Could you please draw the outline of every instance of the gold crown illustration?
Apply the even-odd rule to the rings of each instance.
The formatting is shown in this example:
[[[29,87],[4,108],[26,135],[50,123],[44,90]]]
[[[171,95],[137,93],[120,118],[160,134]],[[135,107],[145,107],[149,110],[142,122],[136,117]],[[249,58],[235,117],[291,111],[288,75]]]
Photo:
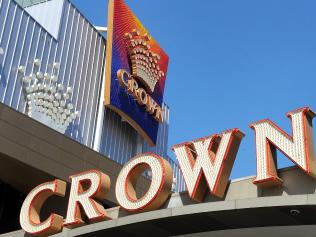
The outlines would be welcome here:
[[[147,34],[141,35],[138,30],[134,29],[133,31],[125,34],[125,36],[128,41],[127,46],[132,68],[132,75],[136,78],[140,80],[144,86],[148,89],[150,93],[153,93],[157,82],[164,76],[164,72],[159,67],[158,63],[160,59],[160,55],[155,53],[150,50],[150,45],[147,43],[151,40],[151,36]]]

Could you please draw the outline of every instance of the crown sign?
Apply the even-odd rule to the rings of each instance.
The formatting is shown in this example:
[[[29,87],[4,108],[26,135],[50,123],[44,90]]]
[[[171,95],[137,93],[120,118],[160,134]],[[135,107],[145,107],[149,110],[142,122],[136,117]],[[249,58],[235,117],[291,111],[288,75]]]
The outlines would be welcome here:
[[[150,50],[150,45],[147,43],[151,40],[151,36],[147,34],[143,35],[140,35],[140,32],[135,29],[131,32],[124,35],[128,40],[128,53],[131,61],[132,67],[132,75],[141,81],[144,85],[149,91],[151,94],[154,91],[156,83],[164,76],[164,72],[159,68],[158,61],[160,60],[160,56]]]
[[[62,84],[57,83],[58,79],[56,73],[59,68],[59,63],[54,63],[53,66],[52,74],[44,73],[38,70],[36,73],[31,73],[29,76],[25,75],[25,66],[20,66],[18,69],[19,73],[23,75],[22,81],[23,81],[24,94],[26,98],[27,104],[28,116],[29,116],[60,132],[64,134],[69,124],[75,120],[79,116],[79,112],[74,110],[74,105],[68,101],[73,92],[73,87],[66,87]],[[42,62],[38,59],[34,59],[34,68],[39,68]]]

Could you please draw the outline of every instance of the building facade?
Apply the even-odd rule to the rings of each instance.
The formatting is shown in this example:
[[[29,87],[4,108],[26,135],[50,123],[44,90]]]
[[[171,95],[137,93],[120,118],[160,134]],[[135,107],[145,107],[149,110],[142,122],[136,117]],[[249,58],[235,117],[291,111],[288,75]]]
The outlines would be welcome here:
[[[30,236],[24,232],[39,234],[21,228],[26,222],[31,223],[35,211],[39,218],[30,225],[36,228],[46,222],[53,212],[61,216],[60,226],[55,237],[87,236],[181,236],[274,236],[315,236],[316,190],[315,179],[304,172],[300,166],[278,170],[276,165],[271,163],[279,175],[280,185],[254,185],[254,176],[228,181],[230,171],[243,135],[238,129],[226,131],[224,142],[232,148],[230,152],[218,151],[222,143],[216,140],[214,153],[222,154],[222,163],[217,165],[219,175],[199,171],[186,176],[188,183],[188,192],[180,192],[186,189],[178,164],[167,155],[170,108],[162,102],[163,122],[159,124],[156,145],[151,147],[147,142],[125,117],[104,106],[106,88],[104,84],[107,41],[69,0],[0,0],[0,237],[15,237]],[[99,207],[83,208],[83,202],[73,201],[70,194],[73,186],[77,188],[76,195],[83,195],[93,187],[97,189],[93,195],[83,198],[90,202],[97,200],[107,214],[100,219],[90,218],[86,212]],[[154,155],[139,156],[138,165],[142,168],[149,164],[144,159],[154,158],[163,162],[153,164],[151,168],[164,167],[153,172],[152,181],[150,172],[129,165],[128,161],[137,154],[148,152],[158,154],[168,160],[172,167],[173,173],[163,160]],[[113,183],[100,189],[102,181],[90,178],[90,185],[73,185],[71,175],[83,176],[98,173],[101,180],[100,171]],[[78,215],[77,203],[81,204],[86,215],[81,225],[66,226],[65,221],[70,203],[75,203],[74,215]],[[53,195],[48,199],[42,187],[57,180],[64,184],[63,196]],[[123,195],[115,188],[117,183],[122,185],[129,203],[147,201],[142,208],[127,209],[118,201]],[[217,185],[221,187],[217,196],[207,180],[199,179],[210,174]],[[308,111],[308,123],[304,123],[304,135],[307,127],[312,132],[311,118],[316,115],[306,108],[301,113]],[[187,159],[189,163],[182,166],[184,172],[190,173],[194,161]],[[187,156],[199,153],[185,142]],[[207,154],[211,156],[209,149],[204,149],[206,162],[202,167],[211,167]],[[297,139],[313,153],[313,146],[303,139]],[[207,190],[199,199],[194,199],[194,192]],[[126,36],[134,36],[147,37],[137,31],[132,31]],[[40,190],[32,199],[28,199],[33,190]],[[292,141],[289,135],[277,141]],[[96,195],[106,191],[106,195],[99,199]],[[24,210],[26,218],[19,220],[19,216]],[[236,135],[235,139],[228,139],[228,133]],[[29,205],[24,208],[25,200],[30,200]],[[161,182],[157,177],[156,173],[161,173]],[[146,195],[152,195],[150,200],[146,200]],[[313,156],[310,164],[315,165]],[[130,192],[137,198],[130,198]],[[152,204],[152,209],[144,209]],[[198,140],[206,146],[203,139]],[[81,180],[89,181],[89,177]],[[58,192],[49,190],[54,194]]]
[[[0,102],[34,118],[48,125],[47,121],[36,114],[31,115],[28,106],[34,98],[28,99],[26,91],[27,85],[23,81],[23,77],[29,77],[29,84],[35,83],[53,86],[52,80],[42,76],[55,77],[55,87],[61,85],[65,88],[71,88],[72,92],[66,102],[71,105],[78,115],[69,125],[65,131],[65,135],[85,145],[122,164],[137,154],[145,152],[153,152],[167,158],[172,164],[175,170],[175,177],[178,191],[183,188],[183,183],[176,163],[168,157],[167,152],[169,120],[169,107],[164,104],[164,121],[160,126],[158,132],[157,145],[152,147],[125,121],[121,117],[111,110],[104,108],[103,103],[104,85],[102,85],[105,61],[105,48],[106,40],[72,3],[67,0],[33,1],[29,0],[7,1],[2,0],[0,4],[0,46],[3,52],[0,58],[1,83],[0,88],[1,94]]]
[[[115,112],[104,107],[104,89],[103,78],[105,67],[106,40],[73,4],[68,0],[0,0],[0,103],[45,125],[55,130],[76,142],[101,154],[105,160],[110,159],[121,165],[137,154],[147,152],[153,152],[160,155],[169,160],[174,170],[174,191],[184,189],[182,177],[177,163],[168,156],[167,151],[170,108],[164,103],[164,121],[159,127],[156,147],[149,146],[146,142],[131,125]],[[15,185],[15,181],[3,175],[0,178],[0,220],[4,223],[0,228],[0,232],[4,233],[19,228],[17,210],[8,215],[7,210],[15,205],[13,199],[19,207],[28,190],[21,185]],[[4,163],[9,164],[10,160],[2,159],[2,168]]]

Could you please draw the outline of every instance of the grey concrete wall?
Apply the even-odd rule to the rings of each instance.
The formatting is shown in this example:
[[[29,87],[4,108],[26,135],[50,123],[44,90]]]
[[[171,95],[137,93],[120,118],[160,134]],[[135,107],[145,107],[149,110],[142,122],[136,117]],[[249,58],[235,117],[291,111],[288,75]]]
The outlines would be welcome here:
[[[122,167],[121,165],[92,150],[44,125],[0,103],[0,180],[6,182],[22,192],[27,193],[39,184],[58,178],[68,182],[69,184],[69,176],[73,174],[92,169],[97,169],[110,176],[112,184],[110,192],[108,196],[110,203],[116,203],[116,199],[114,193],[115,181]],[[146,191],[146,187],[147,181],[141,177],[137,187],[142,193]]]

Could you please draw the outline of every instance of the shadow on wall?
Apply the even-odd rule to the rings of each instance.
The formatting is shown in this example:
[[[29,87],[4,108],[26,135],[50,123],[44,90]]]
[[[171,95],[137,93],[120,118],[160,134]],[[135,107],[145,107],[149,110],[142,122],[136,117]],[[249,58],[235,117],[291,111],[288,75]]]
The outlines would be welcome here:
[[[8,232],[15,231],[20,229],[19,218],[18,218],[21,207],[23,202],[25,198],[25,194],[19,191],[7,184],[1,181],[0,182],[0,234],[3,234]]]
[[[79,141],[77,142],[83,143],[83,139],[82,132],[81,132],[79,124],[78,125],[77,121],[75,121],[69,125],[65,133],[65,135],[73,139]]]
[[[265,189],[259,189],[258,187],[258,196],[264,197],[269,196],[280,196],[285,194],[288,195],[312,194],[316,194],[316,184],[315,179],[309,176],[303,171],[297,167],[293,166],[294,167],[287,168],[283,170],[283,171],[279,173],[280,178],[284,181],[282,187],[273,187]]]
[[[0,79],[1,77],[0,81],[1,85],[5,88],[7,84],[6,78],[3,71],[3,64],[4,63],[0,64]],[[0,45],[0,61],[3,61],[2,58],[4,55],[4,50]]]

